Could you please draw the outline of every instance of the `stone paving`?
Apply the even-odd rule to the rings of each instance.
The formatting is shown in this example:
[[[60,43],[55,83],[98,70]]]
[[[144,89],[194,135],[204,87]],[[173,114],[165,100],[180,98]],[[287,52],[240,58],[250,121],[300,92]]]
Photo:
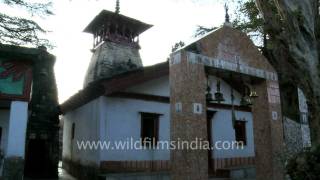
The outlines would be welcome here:
[[[38,179],[24,178],[24,180],[77,180],[77,179],[73,177],[67,172],[63,169],[62,168],[61,161],[59,164],[59,170],[58,168],[59,175],[59,179]]]
[[[65,169],[59,168],[59,180],[75,180],[77,179],[73,177],[64,170]]]

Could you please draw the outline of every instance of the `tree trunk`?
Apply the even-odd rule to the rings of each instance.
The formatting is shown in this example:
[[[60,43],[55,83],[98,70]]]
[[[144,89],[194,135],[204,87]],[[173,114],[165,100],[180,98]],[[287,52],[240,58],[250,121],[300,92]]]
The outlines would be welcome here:
[[[312,141],[317,144],[320,143],[320,134],[317,132],[320,128],[320,96],[319,45],[319,0],[256,0],[257,6],[262,15],[265,22],[265,27],[266,32],[269,36],[268,45],[266,55],[275,68],[277,69],[281,83],[290,83],[296,85],[303,90],[307,97],[309,106],[311,130]]]

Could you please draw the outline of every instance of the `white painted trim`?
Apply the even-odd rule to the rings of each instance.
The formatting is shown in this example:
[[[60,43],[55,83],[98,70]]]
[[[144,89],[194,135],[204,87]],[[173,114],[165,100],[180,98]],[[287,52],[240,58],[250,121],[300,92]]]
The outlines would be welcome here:
[[[243,64],[241,64],[239,60],[237,63],[233,63],[229,61],[221,60],[223,59],[214,58],[206,56],[200,54],[196,54],[191,52],[187,52],[187,59],[189,63],[194,64],[201,64],[212,67],[220,69],[232,71],[257,77],[265,79],[274,81],[278,81],[278,78],[277,73],[268,71]]]
[[[6,157],[17,156],[15,157],[20,157],[24,158],[25,152],[26,131],[27,126],[28,114],[28,102],[17,101],[11,101],[10,114],[8,132],[8,142],[7,146]]]

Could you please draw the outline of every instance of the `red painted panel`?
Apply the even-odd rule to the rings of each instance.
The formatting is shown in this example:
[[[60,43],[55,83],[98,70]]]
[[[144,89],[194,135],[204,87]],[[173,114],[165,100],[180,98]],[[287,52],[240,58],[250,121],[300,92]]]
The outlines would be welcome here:
[[[28,101],[30,100],[30,96],[32,80],[32,68],[30,63],[26,62],[18,61],[14,60],[10,60],[8,61],[0,62],[0,66],[5,69],[4,71],[0,73],[0,79],[5,79],[11,76],[12,76],[12,82],[18,81],[22,79],[23,78],[24,79],[23,88],[23,93],[21,94],[9,94],[1,93],[0,91],[0,100],[15,100]]]

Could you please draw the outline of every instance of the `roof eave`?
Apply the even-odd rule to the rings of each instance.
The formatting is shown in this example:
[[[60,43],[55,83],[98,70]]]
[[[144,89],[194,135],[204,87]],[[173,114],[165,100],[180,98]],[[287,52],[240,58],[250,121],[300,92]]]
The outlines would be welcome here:
[[[99,21],[99,18],[102,18],[104,16],[114,14],[113,12],[106,10],[102,10],[98,15],[94,17],[94,18],[86,27],[83,31],[84,32],[89,33],[93,33],[94,26],[97,26],[94,24],[98,23],[95,21]],[[125,18],[132,21],[132,22],[140,24],[140,25],[138,26],[143,27],[142,30],[138,32],[140,34],[147,30],[148,29],[154,26],[150,24],[148,24],[143,22],[127,16],[120,14],[118,14],[120,17]]]

